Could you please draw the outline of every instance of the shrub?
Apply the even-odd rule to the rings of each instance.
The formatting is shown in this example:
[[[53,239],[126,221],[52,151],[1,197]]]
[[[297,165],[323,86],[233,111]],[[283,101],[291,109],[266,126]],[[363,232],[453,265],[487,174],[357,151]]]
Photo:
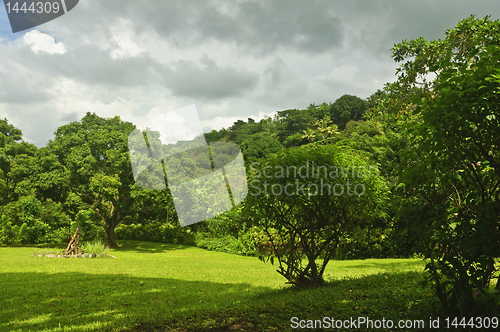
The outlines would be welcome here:
[[[27,224],[22,224],[18,229],[16,238],[16,242],[20,244],[27,244],[29,240],[29,226],[28,228]]]
[[[97,254],[104,253],[108,250],[108,247],[100,240],[96,240],[91,242],[86,242],[81,245],[81,249],[85,251],[87,253],[93,253]]]
[[[71,239],[72,235],[68,230],[67,228],[60,228],[53,230],[51,234],[51,240],[47,242],[62,243],[68,243]]]
[[[69,228],[71,221],[67,214],[63,210],[62,204],[54,202],[49,199],[43,204],[43,208],[40,217],[40,221],[44,222],[44,223],[49,225],[52,229]]]
[[[5,244],[10,244],[15,243],[16,239],[16,234],[13,228],[12,224],[7,218],[4,214],[2,217],[0,221],[0,243]]]
[[[26,244],[30,244],[65,241],[64,233],[66,229],[60,230],[62,226],[69,226],[69,219],[62,209],[61,204],[53,202],[49,200],[42,204],[39,200],[32,196],[25,196],[4,206],[0,207],[2,218],[0,222],[0,243],[13,244],[11,243]]]
[[[223,237],[227,235],[230,235],[236,238],[242,229],[243,230],[245,226],[245,222],[242,218],[240,210],[238,209],[232,209],[224,213],[212,218],[205,221],[203,231],[210,234],[214,237]]]
[[[363,155],[354,150],[328,145],[310,144],[296,148],[290,148],[270,157],[252,169],[252,178],[248,181],[253,190],[247,197],[245,206],[248,216],[255,217],[268,236],[273,249],[269,255],[260,255],[261,260],[274,262],[276,257],[279,265],[277,271],[292,284],[303,286],[324,284],[323,274],[326,266],[338,247],[342,235],[350,234],[355,227],[367,225],[376,218],[382,218],[386,215],[385,210],[389,191],[383,178],[371,170],[372,166]],[[312,164],[324,168],[322,173],[316,167],[316,172],[309,170]],[[355,188],[361,186],[362,192],[350,191],[351,185]],[[270,228],[278,231],[274,236],[269,233]],[[292,167],[298,173],[288,171]],[[306,170],[306,175],[301,175],[302,170]],[[307,263],[302,259],[307,256]],[[341,190],[336,194],[338,186]]]
[[[209,250],[241,255],[246,256],[256,256],[260,252],[265,252],[266,244],[270,245],[268,237],[261,228],[255,226],[245,230],[241,230],[237,237],[232,235],[214,236],[213,234],[206,232],[200,232],[196,233],[196,246]]]
[[[88,210],[80,210],[75,217],[75,221],[71,225],[70,233],[73,235],[77,228],[79,229],[79,233],[82,239],[87,240],[93,240],[97,238],[99,233],[99,228],[103,228],[96,226],[92,220],[92,216],[93,212]]]
[[[215,251],[228,253],[235,254],[243,254],[245,250],[240,240],[230,235],[228,235],[221,237],[212,237],[207,233],[197,233],[196,240],[196,245],[201,248],[203,248],[211,251]]]
[[[120,224],[115,228],[115,232],[117,239],[128,240],[133,240],[154,242],[171,243],[178,244],[195,245],[195,240],[194,235],[189,228],[183,228],[179,226],[174,226],[170,224],[152,223],[144,226],[141,224],[129,224],[131,225]]]

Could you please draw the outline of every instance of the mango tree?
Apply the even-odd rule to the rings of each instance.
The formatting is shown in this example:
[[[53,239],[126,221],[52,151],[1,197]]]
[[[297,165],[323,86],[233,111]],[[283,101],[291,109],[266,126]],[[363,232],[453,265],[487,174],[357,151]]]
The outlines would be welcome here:
[[[76,206],[89,208],[99,216],[107,236],[109,246],[116,247],[115,227],[135,213],[136,203],[134,196],[134,191],[141,190],[134,185],[134,179],[130,163],[128,147],[128,135],[136,128],[133,124],[123,121],[118,117],[103,119],[94,114],[87,113],[80,122],[73,122],[58,128],[55,134],[55,139],[48,144],[46,153],[54,155],[59,166],[50,167],[49,173],[56,172],[64,181],[68,188],[69,192],[66,196],[66,204],[71,206],[71,201],[80,201]]]

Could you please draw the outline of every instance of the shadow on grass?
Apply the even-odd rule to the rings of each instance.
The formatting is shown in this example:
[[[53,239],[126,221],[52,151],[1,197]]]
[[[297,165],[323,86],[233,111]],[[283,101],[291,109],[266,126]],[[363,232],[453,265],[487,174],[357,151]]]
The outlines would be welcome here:
[[[68,244],[69,243],[45,243],[41,244],[18,244],[0,245],[0,247],[9,248],[9,247],[16,248],[20,248],[27,247],[25,248],[45,249],[61,249],[63,250],[67,248]]]
[[[26,273],[0,273],[0,296],[2,304],[0,311],[0,331],[65,331],[69,329],[76,331],[98,330],[103,331],[135,325],[140,322],[162,321],[166,319],[184,320],[205,312],[211,312],[229,307],[237,303],[248,301],[257,294],[270,290],[262,287],[255,287],[248,284],[228,284],[198,281],[189,281],[161,278],[142,278],[119,274],[98,274],[61,273],[53,274],[28,272]]]
[[[423,270],[423,260],[402,261],[397,259],[369,259],[367,260],[356,260],[352,265],[347,261],[331,261],[332,266],[336,262],[346,262],[349,264],[342,268],[349,269],[353,269],[368,270],[373,268],[383,270],[387,272],[394,272],[400,270],[410,270],[414,268],[421,271]]]
[[[166,244],[150,242],[140,241],[126,240],[128,241],[120,241],[117,243],[118,247],[113,249],[120,251],[132,251],[142,253],[164,253],[173,250],[179,250],[183,249],[192,248],[192,246],[177,244]]]
[[[344,319],[363,316],[372,319],[423,319],[427,322],[430,316],[436,316],[435,300],[430,290],[422,288],[419,284],[423,274],[416,272],[371,275],[365,277],[337,280],[329,283],[324,287],[312,289],[288,288],[277,290],[245,284],[230,284],[199,281],[188,281],[164,278],[144,278],[121,274],[110,274],[100,275],[69,273],[48,274],[44,273],[0,273],[0,297],[2,301],[0,331],[67,331],[88,331],[92,330],[107,331],[228,331],[235,330],[258,331],[290,331],[291,318],[296,317],[301,320],[329,318]]]
[[[127,240],[125,241],[117,241],[118,248],[112,248],[118,251],[130,251],[142,253],[164,253],[173,250],[177,250],[191,248],[193,247],[188,245],[174,244],[169,244],[149,242],[141,241]],[[44,249],[59,249],[64,250],[68,247],[68,243],[46,243],[42,244],[22,244],[4,245],[0,245],[0,247],[5,247],[20,248],[27,247],[25,248]],[[87,243],[94,242],[92,241],[80,241],[80,245]]]
[[[357,278],[338,280],[327,284],[323,287],[311,289],[292,288],[263,292],[255,295],[253,299],[215,312],[203,312],[198,314],[195,319],[180,321],[169,320],[152,322],[145,322],[133,327],[121,331],[126,332],[181,331],[186,332],[210,331],[214,332],[231,331],[291,331],[292,317],[305,321],[310,320],[321,320],[325,317],[338,320],[356,320],[360,317],[365,317],[374,320],[391,319],[396,326],[400,320],[409,321],[413,324],[424,322],[424,331],[428,327],[429,317],[435,317],[438,313],[437,300],[430,290],[420,286],[419,282],[422,278],[422,274],[417,272],[407,272],[403,273],[381,274]],[[373,327],[358,324],[355,329],[362,331],[374,331]],[[340,330],[324,325],[314,330]],[[401,330],[397,329],[375,329],[378,331]]]

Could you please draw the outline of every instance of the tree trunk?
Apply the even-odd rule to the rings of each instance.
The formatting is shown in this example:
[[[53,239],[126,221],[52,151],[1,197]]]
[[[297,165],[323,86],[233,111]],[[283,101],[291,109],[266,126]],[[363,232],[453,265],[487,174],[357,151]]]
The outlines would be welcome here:
[[[117,246],[116,242],[115,227],[114,225],[109,225],[106,221],[104,224],[104,228],[107,236],[108,242],[108,247],[112,248],[116,248]]]
[[[121,222],[121,214],[119,210],[113,205],[109,218],[106,214],[106,212],[103,208],[102,204],[99,204],[99,213],[102,219],[105,232],[107,236],[108,244],[108,248],[115,248],[117,247],[115,231],[115,227]]]

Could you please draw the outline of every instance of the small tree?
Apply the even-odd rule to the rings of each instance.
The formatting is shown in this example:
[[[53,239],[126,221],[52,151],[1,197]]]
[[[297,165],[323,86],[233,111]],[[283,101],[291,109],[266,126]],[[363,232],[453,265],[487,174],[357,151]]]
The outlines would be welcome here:
[[[305,138],[309,140],[309,142],[312,142],[316,136],[316,134],[314,130],[310,128],[307,128],[307,129],[303,131],[302,138]]]
[[[384,208],[388,192],[384,180],[380,177],[376,168],[361,157],[354,151],[329,145],[325,146],[311,144],[305,146],[288,149],[268,158],[265,164],[255,163],[251,166],[252,172],[246,206],[250,215],[257,217],[257,222],[267,235],[269,243],[261,244],[261,259],[273,262],[276,257],[279,265],[277,272],[284,276],[292,285],[323,285],[323,275],[328,262],[334,254],[341,237],[349,233],[353,228],[374,217],[384,215]]]
[[[318,120],[315,124],[316,127],[318,131],[322,134],[324,140],[330,136],[337,134],[339,134],[338,130],[338,126],[334,124],[330,125],[331,121],[329,116],[325,116],[322,120]]]

